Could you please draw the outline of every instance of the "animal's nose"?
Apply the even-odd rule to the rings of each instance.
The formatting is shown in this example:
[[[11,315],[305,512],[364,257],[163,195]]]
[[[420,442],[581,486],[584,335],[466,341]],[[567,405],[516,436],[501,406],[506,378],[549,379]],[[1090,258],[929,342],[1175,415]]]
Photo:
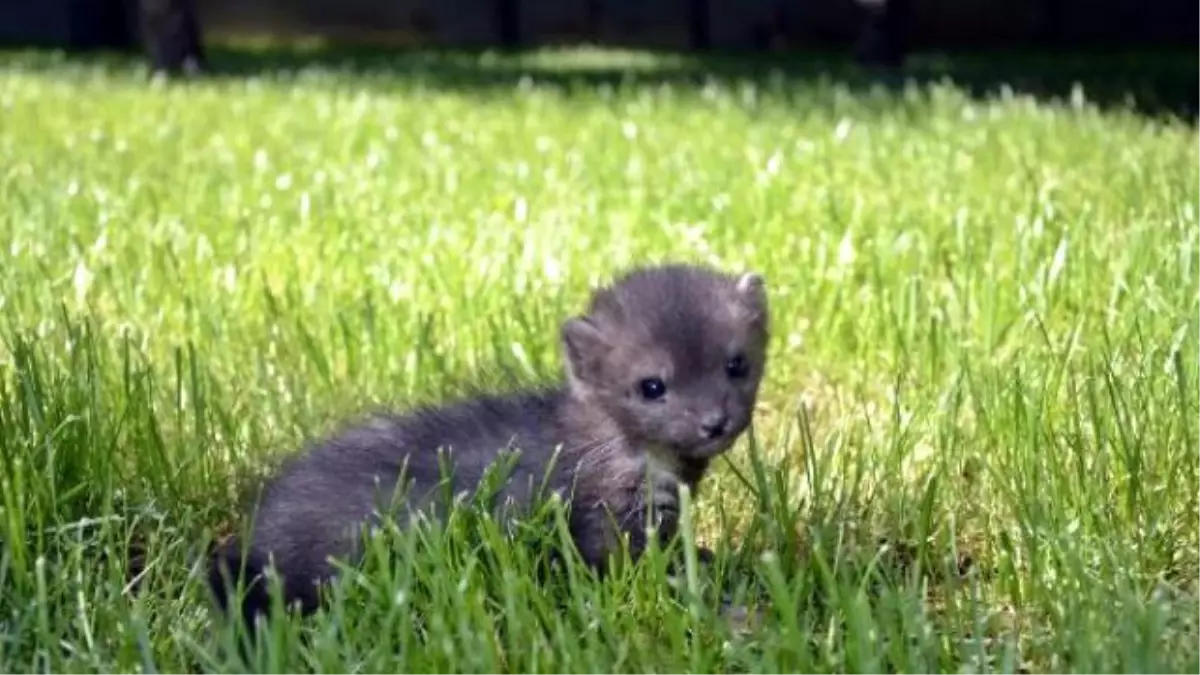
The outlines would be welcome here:
[[[702,418],[700,426],[704,436],[709,439],[715,439],[723,436],[726,432],[728,424],[728,416],[723,412],[712,413]]]

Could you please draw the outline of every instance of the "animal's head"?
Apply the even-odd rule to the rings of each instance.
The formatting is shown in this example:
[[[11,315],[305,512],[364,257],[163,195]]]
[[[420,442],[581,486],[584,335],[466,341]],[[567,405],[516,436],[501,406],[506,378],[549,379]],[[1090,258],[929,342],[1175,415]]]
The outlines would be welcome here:
[[[571,394],[604,411],[636,445],[670,451],[684,458],[707,459],[726,451],[750,423],[765,365],[769,325],[767,299],[762,277],[754,273],[731,275],[692,265],[674,264],[637,269],[594,293],[587,313],[564,322],[561,333]]]

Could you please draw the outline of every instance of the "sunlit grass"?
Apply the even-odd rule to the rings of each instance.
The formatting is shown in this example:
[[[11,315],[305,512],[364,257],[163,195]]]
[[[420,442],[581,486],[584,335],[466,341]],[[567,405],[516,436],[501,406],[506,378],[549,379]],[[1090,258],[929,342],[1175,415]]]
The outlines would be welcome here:
[[[8,671],[244,670],[421,671],[1196,671],[1197,651],[1197,271],[1198,148],[1195,127],[1069,102],[973,98],[949,86],[860,91],[826,81],[711,79],[707,84],[449,85],[427,74],[322,71],[165,84],[124,66],[25,67],[15,58],[0,78],[0,665]],[[572,567],[565,578],[538,581],[529,549],[504,539],[494,523],[463,512],[438,532],[386,534],[316,620],[279,622],[246,665],[228,648],[235,629],[213,621],[198,565],[209,536],[238,528],[245,496],[272,461],[368,407],[444,399],[478,377],[504,387],[503,369],[530,380],[558,374],[557,322],[580,309],[588,288],[629,265],[676,258],[763,272],[769,283],[774,331],[766,391],[755,431],[704,484],[692,519],[698,538],[719,551],[719,567],[697,595],[669,591],[661,556],[601,584]],[[718,613],[718,589],[764,612],[752,631],[734,632]],[[601,56],[560,54],[576,70]],[[528,532],[556,532],[552,518]]]

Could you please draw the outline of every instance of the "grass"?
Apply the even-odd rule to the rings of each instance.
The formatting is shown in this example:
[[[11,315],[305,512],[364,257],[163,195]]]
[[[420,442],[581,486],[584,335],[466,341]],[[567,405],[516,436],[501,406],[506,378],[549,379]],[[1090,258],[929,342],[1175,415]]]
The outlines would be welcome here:
[[[432,70],[359,72],[319,66],[172,84],[146,81],[137,65],[5,54],[0,92],[0,666],[6,671],[717,671],[1100,671],[1196,672],[1198,645],[1198,139],[1194,124],[1073,100],[973,96],[947,83],[882,90],[817,79],[715,77],[706,84],[642,79],[549,84],[547,75],[487,87],[441,81]],[[513,540],[469,508],[426,530],[382,533],[363,566],[334,588],[329,608],[314,619],[278,621],[245,663],[232,647],[243,628],[214,620],[198,563],[209,537],[238,528],[246,497],[275,460],[366,408],[447,398],[464,382],[506,368],[532,378],[558,373],[557,323],[580,308],[588,287],[630,264],[677,258],[761,271],[769,281],[774,327],[768,377],[755,431],[719,464],[697,498],[687,537],[718,549],[718,569],[668,588],[662,554],[599,583],[578,566],[538,583],[529,539],[559,536],[552,510]],[[762,611],[757,623],[737,631],[717,611],[719,591]],[[548,68],[582,57],[496,57],[514,70]],[[632,57],[587,53],[597,63]]]

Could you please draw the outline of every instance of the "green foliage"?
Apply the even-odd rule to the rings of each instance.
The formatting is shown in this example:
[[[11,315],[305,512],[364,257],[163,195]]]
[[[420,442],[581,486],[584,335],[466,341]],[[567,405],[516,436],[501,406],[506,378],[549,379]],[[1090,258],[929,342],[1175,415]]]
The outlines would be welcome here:
[[[856,90],[829,79],[543,85],[533,78],[511,88],[439,83],[421,72],[359,74],[331,68],[164,85],[127,66],[48,65],[17,54],[0,78],[0,664],[7,672],[228,671],[498,672],[1192,671],[1199,669],[1198,603],[1197,133],[1192,126],[1074,102],[1054,104],[1017,96],[978,99],[948,85]],[[774,332],[764,401],[753,436],[740,443],[698,494],[684,545],[700,540],[719,553],[711,573],[692,567],[670,584],[662,551],[600,583],[575,561],[551,567],[530,543],[562,542],[561,514],[551,507],[511,535],[483,513],[464,508],[445,523],[376,533],[362,568],[349,570],[318,617],[276,621],[243,663],[236,647],[245,627],[213,619],[201,559],[210,537],[236,531],[247,498],[274,461],[370,407],[444,399],[479,381],[497,388],[558,373],[557,323],[580,308],[589,286],[634,263],[670,258],[760,270],[769,282]],[[521,67],[613,61],[654,73],[655,59],[586,53],[541,56]],[[749,626],[735,626],[721,609],[723,596],[752,609]]]

